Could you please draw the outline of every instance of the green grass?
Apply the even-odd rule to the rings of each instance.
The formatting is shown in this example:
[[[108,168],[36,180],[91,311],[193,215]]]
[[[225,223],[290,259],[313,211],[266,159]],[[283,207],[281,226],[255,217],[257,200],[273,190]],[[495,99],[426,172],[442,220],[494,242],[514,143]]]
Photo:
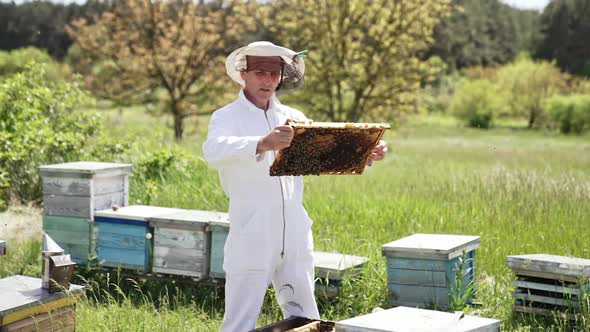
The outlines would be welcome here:
[[[382,244],[416,233],[435,233],[481,235],[481,246],[476,253],[478,301],[482,306],[468,310],[474,314],[503,320],[502,331],[561,331],[590,329],[590,315],[586,309],[578,321],[568,322],[557,317],[546,319],[541,317],[513,315],[511,311],[512,274],[506,266],[506,255],[545,253],[590,258],[590,137],[564,136],[551,132],[514,129],[513,123],[487,131],[460,127],[455,120],[443,117],[410,118],[401,128],[387,132],[386,139],[390,145],[390,155],[360,176],[326,176],[305,178],[306,191],[304,204],[312,218],[316,250],[333,251],[370,257],[369,262],[359,277],[344,282],[342,293],[337,300],[318,299],[323,318],[337,320],[371,312],[374,307],[387,306],[385,263],[380,250]],[[227,210],[227,202],[219,186],[215,171],[208,169],[200,157],[206,119],[194,125],[183,143],[175,144],[165,118],[147,118],[140,109],[126,109],[120,114],[116,111],[105,111],[111,135],[134,140],[131,149],[121,160],[136,164],[149,159],[155,150],[176,147],[182,152],[165,173],[148,184],[136,168],[131,190],[131,202],[165,206],[218,210]],[[169,290],[162,293],[162,285],[144,284],[116,289],[120,282],[102,281],[101,286],[109,289],[95,291],[105,296],[91,297],[79,306],[78,325],[81,331],[115,330],[120,331],[215,331],[221,322],[223,303],[221,295],[212,294],[207,288],[192,295],[190,289],[168,284]],[[280,311],[269,291],[258,325],[263,325],[280,319]],[[30,271],[13,263],[16,257],[8,256],[10,268],[0,267],[0,273]],[[36,259],[24,250],[22,258],[28,261]]]

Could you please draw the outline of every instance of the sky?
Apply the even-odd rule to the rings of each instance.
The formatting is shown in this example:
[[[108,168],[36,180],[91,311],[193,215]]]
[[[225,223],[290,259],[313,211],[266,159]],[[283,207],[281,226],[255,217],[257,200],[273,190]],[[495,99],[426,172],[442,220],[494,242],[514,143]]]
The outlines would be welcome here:
[[[499,0],[514,7],[525,9],[536,9],[541,11],[551,0]],[[51,2],[58,3],[62,3],[66,4],[75,2],[81,4],[86,2],[86,0],[50,0]],[[16,3],[20,3],[24,2],[24,0],[15,0]],[[0,2],[10,2],[13,0],[0,0]],[[472,1],[478,1],[474,0]]]

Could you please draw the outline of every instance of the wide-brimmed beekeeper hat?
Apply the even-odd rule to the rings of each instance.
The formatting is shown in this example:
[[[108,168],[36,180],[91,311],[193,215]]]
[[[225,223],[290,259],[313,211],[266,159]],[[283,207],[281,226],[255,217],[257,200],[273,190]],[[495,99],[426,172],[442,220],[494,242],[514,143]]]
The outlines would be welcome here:
[[[273,56],[281,57],[281,80],[277,88],[277,92],[283,94],[291,92],[302,87],[305,67],[303,58],[306,52],[296,52],[290,49],[276,45],[267,41],[257,41],[249,44],[234,51],[227,57],[225,65],[227,73],[232,80],[244,87],[245,83],[239,72],[247,70],[247,56],[262,56],[266,57]]]

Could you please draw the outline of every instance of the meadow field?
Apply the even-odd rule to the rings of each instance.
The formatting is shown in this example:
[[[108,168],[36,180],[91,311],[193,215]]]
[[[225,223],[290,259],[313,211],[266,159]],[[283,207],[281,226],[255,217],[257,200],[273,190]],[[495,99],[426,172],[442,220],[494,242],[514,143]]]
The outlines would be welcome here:
[[[409,118],[385,135],[391,150],[386,159],[367,170],[362,176],[313,176],[305,178],[305,206],[314,222],[315,249],[370,257],[361,276],[345,281],[340,295],[336,300],[318,299],[323,319],[338,320],[370,312],[374,307],[387,307],[386,268],[380,245],[416,233],[479,235],[482,245],[476,252],[477,305],[464,309],[473,314],[502,320],[502,331],[590,331],[590,296],[583,300],[582,313],[575,322],[554,317],[512,315],[511,283],[514,277],[506,266],[506,255],[545,253],[590,258],[590,136],[564,136],[553,132],[520,130],[519,123],[506,122],[491,130],[466,129],[450,117],[421,115]],[[187,136],[182,143],[175,143],[167,118],[147,116],[141,108],[121,110],[102,110],[110,135],[130,145],[127,153],[118,160],[139,165],[138,174],[147,174],[146,168],[156,172],[161,159],[166,159],[165,169],[155,177],[134,176],[131,180],[131,204],[140,204],[225,211],[228,205],[215,173],[200,157],[207,119],[203,118],[189,127]],[[117,274],[106,275],[96,271],[82,271],[90,290],[89,295],[78,307],[78,331],[216,331],[221,323],[223,308],[222,290],[218,287],[143,281],[132,282]],[[40,275],[40,243],[38,237],[22,238],[17,242],[11,242],[8,256],[0,258],[0,277],[15,274]],[[281,319],[280,311],[269,291],[258,325],[263,325]],[[39,209],[12,208],[1,216],[10,223],[13,216],[26,211],[33,224],[39,223]]]

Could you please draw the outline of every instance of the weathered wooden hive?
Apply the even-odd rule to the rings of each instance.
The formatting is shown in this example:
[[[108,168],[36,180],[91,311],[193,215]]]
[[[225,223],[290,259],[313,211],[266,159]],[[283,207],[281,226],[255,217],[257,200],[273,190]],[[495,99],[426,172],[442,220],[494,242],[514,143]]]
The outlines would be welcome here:
[[[70,254],[73,260],[78,263],[85,263],[89,255],[94,255],[97,234],[93,222],[94,211],[110,208],[114,205],[121,206],[127,205],[129,192],[128,185],[128,177],[133,167],[128,164],[93,162],[73,162],[69,163],[40,166],[39,168],[43,183],[44,210],[43,217],[43,229],[48,234],[64,249],[65,253]]]
[[[210,222],[222,222],[228,220],[228,213],[194,210],[183,210],[178,212],[148,218],[150,226],[154,228],[153,272],[188,276],[200,278],[208,276],[209,272],[211,246],[210,241],[211,234],[206,230]]]
[[[334,332],[334,322],[315,319],[304,318],[304,317],[293,316],[278,322],[262,327],[253,330],[250,332]]]
[[[378,311],[373,313],[337,322],[335,323],[335,332],[446,332],[450,331],[457,332],[491,332],[500,331],[500,321],[493,319],[477,317],[463,314],[462,312],[451,313],[399,306],[391,309]]]
[[[84,294],[84,287],[77,285],[69,285],[68,292],[51,293],[41,288],[42,279],[16,275],[11,277],[0,279],[0,331],[62,331],[66,332],[75,331],[76,320],[75,305]]]
[[[428,308],[447,308],[451,303],[453,296],[470,301],[476,290],[475,273],[475,250],[481,245],[479,236],[429,234],[415,234],[382,246],[382,253],[387,259],[387,267],[389,298],[390,304],[394,306],[402,306]]]
[[[5,255],[6,255],[6,241],[0,240],[0,256]]]
[[[351,277],[361,272],[364,265],[367,262],[368,258],[359,256],[347,255],[337,253],[333,253],[314,251],[313,253],[315,276],[316,280],[315,289],[316,293],[324,295],[328,297],[333,297],[337,296],[340,290],[341,282],[344,277]]]
[[[209,222],[208,231],[210,231],[211,240],[210,263],[210,270],[209,275],[213,278],[225,278],[225,273],[223,269],[224,248],[227,237],[229,233],[230,222],[229,221],[229,215],[224,213],[219,215],[217,220],[212,220]]]
[[[98,228],[98,240],[97,249],[99,264],[103,266],[112,267],[119,267],[144,272],[151,272],[151,259],[153,251],[153,230],[149,225],[148,219],[162,215],[182,211],[178,209],[150,206],[134,205],[115,209],[108,209],[95,212],[94,220]]]
[[[590,260],[586,259],[545,254],[532,254],[528,255],[507,256],[507,265],[516,274],[516,279],[513,283],[515,290],[513,294],[515,302],[513,307],[514,311],[552,316],[560,312],[569,318],[573,318],[580,306],[580,302],[585,294],[590,293]]]

